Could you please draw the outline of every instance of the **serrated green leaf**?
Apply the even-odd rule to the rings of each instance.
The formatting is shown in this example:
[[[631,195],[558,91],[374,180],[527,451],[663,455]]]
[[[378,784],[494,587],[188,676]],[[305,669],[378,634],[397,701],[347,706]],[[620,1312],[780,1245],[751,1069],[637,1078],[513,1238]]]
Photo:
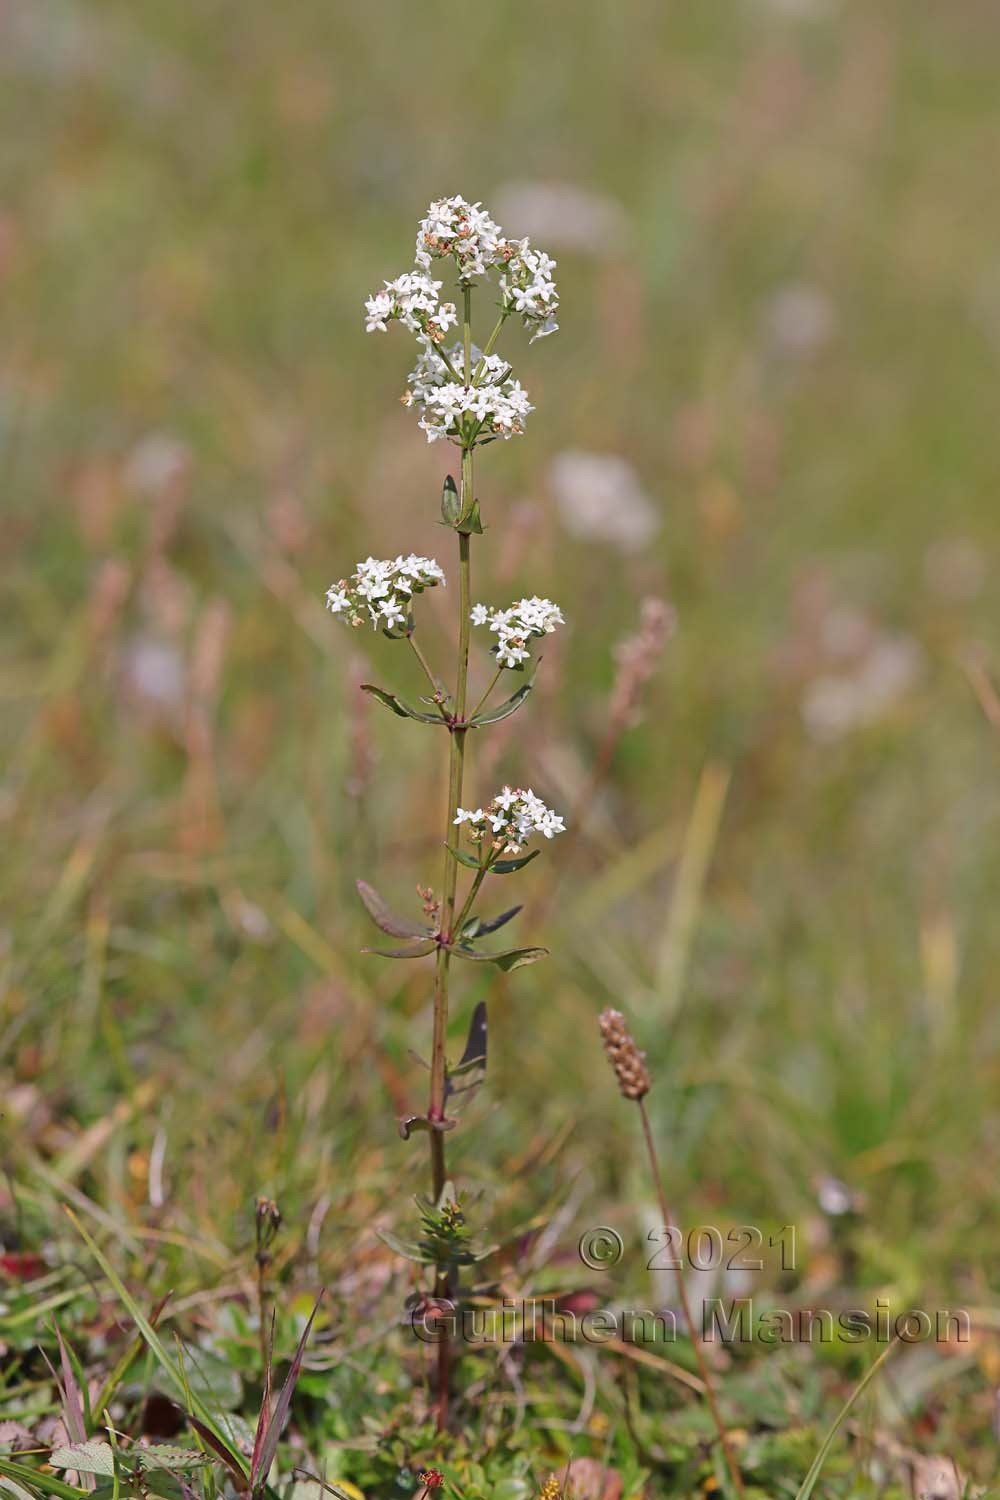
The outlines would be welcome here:
[[[490,865],[490,874],[506,875],[513,873],[521,869],[529,863],[540,854],[541,850],[535,849],[525,856],[497,861]]]
[[[373,887],[363,880],[356,880],[356,887],[363,903],[374,924],[387,934],[398,937],[427,939],[428,935],[427,926],[396,915]]]
[[[377,699],[398,716],[434,725],[447,726],[445,718],[439,713],[424,712],[394,694],[368,683],[361,683],[361,689]]]
[[[115,1461],[114,1452],[109,1443],[105,1441],[94,1440],[83,1443],[63,1445],[52,1450],[49,1461],[53,1468],[113,1478],[115,1473]]]

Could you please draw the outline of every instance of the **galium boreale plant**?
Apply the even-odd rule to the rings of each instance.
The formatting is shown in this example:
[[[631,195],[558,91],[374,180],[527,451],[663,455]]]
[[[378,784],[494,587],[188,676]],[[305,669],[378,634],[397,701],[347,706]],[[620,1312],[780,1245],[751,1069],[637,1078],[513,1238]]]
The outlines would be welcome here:
[[[472,602],[471,544],[485,532],[474,485],[474,457],[481,447],[522,434],[533,405],[497,346],[508,320],[521,321],[534,341],[555,331],[558,297],[551,273],[555,262],[524,239],[508,238],[481,205],[455,197],[433,202],[417,231],[414,267],[366,299],[367,330],[384,332],[395,321],[415,337],[418,352],[402,402],[416,410],[428,442],[450,442],[459,452],[459,478],[444,481],[440,521],[457,539],[459,602],[455,658],[447,680],[434,669],[416,635],[421,593],[445,585],[445,571],[435,559],[409,554],[386,559],[367,558],[327,592],[328,609],[353,629],[373,628],[412,651],[428,689],[417,703],[371,683],[362,686],[396,715],[439,730],[447,755],[447,791],[442,814],[443,862],[437,888],[420,884],[421,915],[397,916],[369,883],[358,881],[359,894],[374,924],[398,944],[366,950],[394,959],[434,958],[433,1015],[427,1111],[399,1122],[404,1139],[419,1129],[429,1140],[430,1196],[420,1202],[422,1238],[413,1245],[391,1240],[401,1252],[433,1269],[435,1299],[454,1299],[459,1269],[481,1257],[446,1169],[446,1135],[457,1122],[446,1112],[450,1097],[483,1076],[487,1016],[482,1003],[473,1011],[464,1055],[452,1066],[446,1053],[453,961],[492,964],[507,972],[545,956],[543,947],[493,948],[482,943],[518,916],[519,905],[488,915],[477,906],[492,878],[513,876],[540,852],[532,843],[564,831],[563,820],[528,787],[504,786],[480,806],[464,807],[468,737],[520,710],[532,689],[536,644],[564,622],[559,608],[546,598],[524,597],[503,608]],[[447,1422],[450,1369],[447,1325],[441,1325],[437,1345],[436,1408],[439,1427]],[[486,681],[470,685],[470,639],[474,627],[492,634],[493,668]],[[481,346],[473,340],[473,299],[476,294],[495,308],[493,327]],[[454,285],[454,301],[444,295],[445,280]]]

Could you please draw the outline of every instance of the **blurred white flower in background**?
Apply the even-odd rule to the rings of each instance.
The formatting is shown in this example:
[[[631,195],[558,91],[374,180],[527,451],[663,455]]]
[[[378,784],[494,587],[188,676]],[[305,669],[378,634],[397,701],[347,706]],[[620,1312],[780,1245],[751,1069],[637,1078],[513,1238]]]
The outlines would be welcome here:
[[[187,477],[192,464],[192,453],[186,443],[167,432],[151,432],[140,439],[128,453],[125,471],[126,480],[130,487],[147,498],[155,499]]]
[[[497,211],[502,219],[516,223],[529,235],[543,238],[554,247],[603,256],[615,253],[629,238],[628,220],[622,205],[614,199],[599,192],[564,181],[513,180],[501,185],[495,195]]]
[[[549,482],[562,524],[573,535],[585,539],[610,543],[624,552],[639,551],[655,536],[660,526],[660,518],[653,503],[643,489],[633,466],[619,455],[572,449],[563,451],[554,458],[549,468]]]
[[[843,650],[844,656],[853,658],[844,670],[820,674],[804,688],[800,704],[801,715],[808,733],[818,742],[830,744],[853,731],[876,723],[897,707],[916,686],[923,675],[925,663],[922,649],[913,638],[900,634],[879,633],[859,655]]]
[[[171,720],[179,713],[183,705],[187,688],[187,673],[183,658],[178,648],[170,642],[148,635],[137,635],[125,644],[122,662],[122,682],[126,697],[153,716]]]
[[[818,355],[829,345],[836,331],[836,312],[831,299],[820,288],[804,283],[792,283],[781,289],[773,296],[767,307],[766,322],[769,341],[777,354],[792,358],[806,358]]]

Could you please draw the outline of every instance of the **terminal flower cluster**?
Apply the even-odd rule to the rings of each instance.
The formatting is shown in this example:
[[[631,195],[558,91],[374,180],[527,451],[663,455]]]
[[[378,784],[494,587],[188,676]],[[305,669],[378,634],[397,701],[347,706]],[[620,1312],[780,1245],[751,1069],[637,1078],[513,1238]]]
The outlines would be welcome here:
[[[531,790],[504,786],[487,807],[470,810],[458,808],[454,823],[459,826],[467,824],[471,835],[478,843],[488,836],[494,846],[506,853],[517,854],[536,832],[548,839],[566,830],[563,818],[550,809]]]
[[[342,579],[327,591],[326,602],[331,612],[356,628],[363,624],[366,616],[375,629],[394,630],[406,624],[409,604],[413,596],[430,587],[445,583],[444,571],[435,560],[411,554],[393,559],[377,559],[370,557],[358,564],[350,580]]]
[[[470,615],[473,625],[488,624],[490,629],[498,638],[493,650],[500,666],[516,670],[530,657],[530,640],[551,633],[565,621],[561,611],[550,599],[534,596],[517,601],[505,610],[491,609],[481,603],[474,605]]]
[[[552,273],[556,262],[544,252],[531,246],[529,239],[509,239],[480,203],[471,204],[460,196],[433,201],[418,228],[414,270],[387,282],[366,300],[366,325],[368,332],[386,332],[391,321],[398,321],[416,336],[421,352],[402,401],[420,408],[419,424],[431,442],[445,437],[467,450],[476,444],[520,434],[532,406],[521,383],[512,377],[510,365],[491,351],[506,318],[517,315],[534,340],[556,331],[559,299]],[[452,261],[466,296],[474,281],[496,272],[501,317],[484,353],[475,348],[468,357],[464,345],[444,349],[445,334],[459,322],[455,303],[439,300],[443,283],[430,275],[437,263]]]

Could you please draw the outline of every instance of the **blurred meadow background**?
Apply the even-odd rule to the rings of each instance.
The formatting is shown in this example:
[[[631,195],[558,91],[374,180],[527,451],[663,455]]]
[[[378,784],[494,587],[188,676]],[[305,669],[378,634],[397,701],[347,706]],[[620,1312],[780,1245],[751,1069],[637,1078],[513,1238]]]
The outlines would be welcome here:
[[[601,1059],[594,1017],[608,1003],[627,1011],[657,1079],[649,1103],[681,1222],[797,1227],[799,1269],[780,1284],[787,1300],[978,1308],[971,1346],[904,1351],[880,1420],[952,1450],[988,1478],[998,1330],[1000,840],[997,366],[1000,349],[998,10],[986,2],[770,0],[404,6],[246,0],[4,0],[0,7],[0,402],[3,586],[0,741],[0,1239],[12,1285],[0,1291],[0,1349],[20,1350],[27,1325],[15,1258],[39,1256],[84,1346],[100,1322],[82,1248],[57,1209],[70,1200],[148,1299],[168,1289],[203,1339],[254,1340],[226,1319],[251,1285],[254,1194],[274,1195],[284,1219],[273,1276],[287,1307],[323,1282],[332,1289],[325,1337],[357,1346],[328,1376],[343,1412],[392,1413],[401,1389],[380,1348],[412,1279],[374,1230],[410,1225],[426,1152],[399,1140],[395,1118],[424,1100],[429,972],[358,955],[370,934],[352,886],[363,875],[400,908],[438,876],[442,771],[438,739],[383,712],[357,685],[416,686],[406,654],[371,632],[349,635],[323,611],[324,590],[368,553],[425,552],[455,571],[437,500],[455,453],[427,443],[400,402],[409,340],[365,338],[363,297],[410,264],[415,226],[431,198],[460,192],[557,256],[561,333],[514,356],[536,408],[523,438],[484,451],[476,475],[488,531],[475,552],[475,599],[549,594],[566,612],[526,711],[472,743],[471,806],[506,777],[529,784],[575,823],[522,878],[529,902],[517,938],[551,946],[548,962],[500,981],[457,975],[456,1055],[475,1000],[490,1001],[490,1072],[448,1148],[484,1238],[514,1247],[547,1224],[545,1257],[508,1256],[508,1286],[577,1287],[647,1305],[652,1205],[634,1126]],[[576,1418],[594,1372],[545,1352],[532,1358],[545,1443]],[[806,1416],[867,1353],[783,1352]],[[614,1272],[588,1275],[575,1255],[581,1231],[613,1224],[627,1249]],[[458,598],[456,588],[426,596],[423,644],[443,669]],[[627,694],[642,628],[647,680]],[[616,1380],[599,1364],[596,1413]]]

